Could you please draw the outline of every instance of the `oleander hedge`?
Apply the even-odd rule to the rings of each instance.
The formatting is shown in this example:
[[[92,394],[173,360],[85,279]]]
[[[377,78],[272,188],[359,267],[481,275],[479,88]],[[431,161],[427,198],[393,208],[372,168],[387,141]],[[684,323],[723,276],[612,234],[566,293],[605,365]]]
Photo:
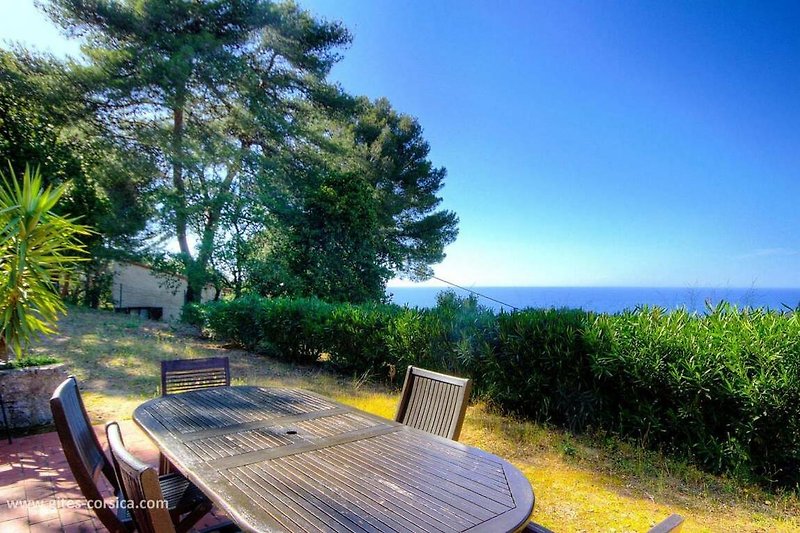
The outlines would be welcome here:
[[[342,373],[387,379],[395,370],[400,383],[407,364],[473,377],[475,393],[507,412],[579,431],[602,429],[653,447],[682,454],[710,471],[795,488],[800,482],[800,325],[796,313],[742,309],[722,304],[704,315],[647,308],[611,315],[576,310],[528,309],[514,313],[496,313],[451,293],[443,293],[435,308],[423,309],[384,305],[329,304],[313,299],[266,299],[253,296],[185,308],[185,318],[214,337],[291,362],[330,365]]]

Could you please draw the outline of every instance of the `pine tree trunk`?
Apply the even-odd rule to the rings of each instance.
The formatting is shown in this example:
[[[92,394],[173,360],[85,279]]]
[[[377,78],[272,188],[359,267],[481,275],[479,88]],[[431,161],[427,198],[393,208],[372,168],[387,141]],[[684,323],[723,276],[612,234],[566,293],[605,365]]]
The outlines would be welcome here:
[[[178,201],[175,210],[176,233],[181,253],[184,261],[187,284],[185,302],[194,302],[200,300],[201,290],[197,290],[195,276],[192,275],[194,263],[188,243],[187,234],[186,194],[183,172],[182,155],[184,124],[184,111],[182,105],[178,105],[173,110],[173,159],[172,170],[173,184]]]

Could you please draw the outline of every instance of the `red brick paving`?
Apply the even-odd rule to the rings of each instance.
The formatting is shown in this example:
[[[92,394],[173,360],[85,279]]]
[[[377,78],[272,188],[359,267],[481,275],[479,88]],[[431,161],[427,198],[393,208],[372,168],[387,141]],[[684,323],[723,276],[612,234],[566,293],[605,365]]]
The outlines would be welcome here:
[[[107,531],[89,509],[55,505],[56,501],[67,501],[84,502],[83,498],[69,468],[56,432],[13,439],[13,444],[8,444],[5,439],[0,442],[0,533],[103,532]],[[126,445],[137,457],[154,465],[158,463],[158,451],[132,421],[121,422],[121,427]],[[198,523],[196,531],[214,525],[225,519],[223,514],[215,510]],[[40,505],[24,505],[14,508],[9,501],[44,502]],[[104,426],[95,426],[101,442],[105,446]]]

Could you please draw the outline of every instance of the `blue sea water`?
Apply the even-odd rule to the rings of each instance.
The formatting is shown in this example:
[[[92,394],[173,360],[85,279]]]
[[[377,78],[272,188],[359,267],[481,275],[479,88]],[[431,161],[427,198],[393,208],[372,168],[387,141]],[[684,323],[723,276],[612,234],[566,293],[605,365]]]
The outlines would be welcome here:
[[[485,296],[478,298],[479,303],[494,310],[531,307],[536,308],[579,308],[598,312],[613,313],[646,305],[657,306],[671,310],[681,308],[701,313],[724,300],[739,307],[759,307],[780,310],[793,309],[800,305],[800,288],[669,288],[615,287],[470,287],[470,289]],[[437,295],[444,290],[453,290],[458,296],[469,296],[469,292],[458,288],[436,287],[391,287],[386,290],[395,304],[422,307],[436,306]]]

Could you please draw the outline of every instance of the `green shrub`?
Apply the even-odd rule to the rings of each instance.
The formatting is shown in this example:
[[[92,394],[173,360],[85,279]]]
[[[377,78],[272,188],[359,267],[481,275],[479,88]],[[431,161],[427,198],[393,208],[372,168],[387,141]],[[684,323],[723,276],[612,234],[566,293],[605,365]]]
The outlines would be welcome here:
[[[391,367],[397,368],[397,362],[390,349],[391,326],[400,309],[396,306],[386,305],[358,305],[342,304],[334,307],[330,315],[326,330],[327,345],[326,346],[331,364],[339,371],[346,374],[369,374],[387,376]]]
[[[397,367],[404,370],[408,365],[415,365],[453,374],[479,376],[481,369],[480,355],[482,348],[496,336],[496,317],[491,310],[478,305],[476,298],[459,298],[451,291],[445,291],[439,295],[436,307],[428,309],[404,308],[396,314],[388,332],[389,351]]]
[[[492,343],[496,340],[497,330],[497,316],[489,309],[479,305],[475,297],[460,298],[453,291],[446,291],[439,294],[436,307],[424,311],[423,322],[429,343],[421,366],[429,365],[442,371],[463,375],[469,374],[479,378],[481,370],[481,360],[476,356],[487,343]]]
[[[0,369],[21,368],[25,368],[43,366],[62,362],[59,358],[47,355],[28,355],[17,359],[12,360],[7,363],[0,365]]]
[[[390,358],[396,368],[398,373],[402,374],[409,365],[432,367],[429,360],[429,356],[431,341],[431,321],[429,311],[406,307],[396,314],[387,333],[387,341]]]
[[[490,398],[505,409],[539,420],[560,424],[575,430],[582,430],[597,420],[602,406],[603,394],[598,389],[592,372],[590,355],[600,349],[598,339],[585,335],[587,327],[594,315],[578,310],[552,310],[527,310],[515,313],[502,313],[498,318],[498,338],[493,350],[486,358],[485,389]]]
[[[202,305],[205,309],[205,317],[200,313],[190,312],[189,318],[196,318],[204,320],[203,325],[211,334],[215,338],[227,341],[250,350],[255,350],[259,344],[263,342],[261,324],[265,321],[267,301],[260,297],[248,295],[234,300],[212,302]]]
[[[297,299],[279,298],[264,301],[260,306],[258,329],[259,335],[256,351],[270,355],[278,359],[301,364],[312,364],[325,352],[325,333],[332,306],[317,299]]]
[[[187,324],[203,328],[207,324],[208,306],[191,302],[184,305],[181,310],[180,320]]]
[[[214,336],[234,343],[247,349],[293,363],[308,364],[316,362],[324,350],[325,329],[332,306],[315,299],[289,299],[285,298],[269,299],[253,296],[246,296],[235,300],[215,302],[206,305],[205,326]],[[196,318],[201,314],[193,312]]]
[[[800,325],[795,314],[746,309],[741,311],[722,304],[702,318],[683,311],[668,313],[658,309],[646,309],[603,318],[610,336],[609,351],[595,358],[596,371],[608,405],[606,425],[620,434],[634,436],[649,444],[678,449],[711,471],[724,472],[769,482],[796,483],[800,480],[800,415],[794,406],[800,405]]]
[[[612,315],[599,315],[579,310],[528,310],[498,315],[478,305],[475,300],[444,293],[434,308],[422,309],[383,305],[328,304],[314,299],[268,299],[252,296],[185,309],[184,315],[219,338],[286,361],[313,363],[324,353],[333,367],[346,374],[390,377],[393,367],[399,383],[408,364],[474,378],[476,392],[504,411],[582,431],[591,426],[635,439],[644,445],[676,451],[708,469],[758,481],[793,486],[800,482],[800,329],[797,314],[719,307],[704,315],[648,308]]]

